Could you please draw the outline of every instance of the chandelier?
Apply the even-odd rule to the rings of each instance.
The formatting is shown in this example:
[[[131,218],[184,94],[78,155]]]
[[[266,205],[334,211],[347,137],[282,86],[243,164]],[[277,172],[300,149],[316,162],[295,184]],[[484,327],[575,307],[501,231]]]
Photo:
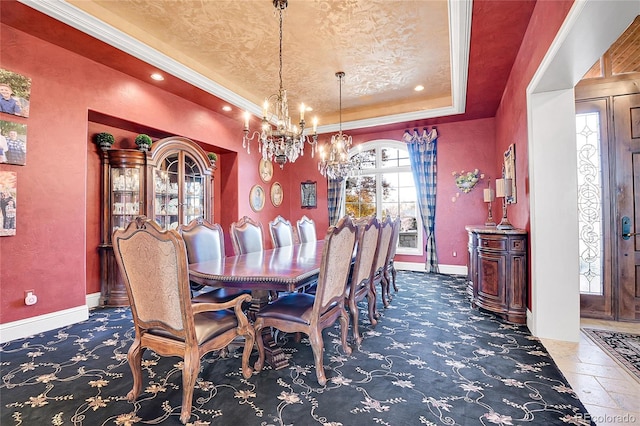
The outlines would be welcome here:
[[[320,148],[320,161],[318,164],[318,169],[322,175],[330,179],[337,179],[341,180],[347,177],[351,172],[354,167],[353,163],[349,161],[348,151],[352,144],[352,137],[342,134],[342,80],[345,74],[341,71],[334,74],[339,78],[340,86],[340,103],[339,114],[340,112],[339,130],[338,134],[333,135],[327,153],[323,147]]]
[[[249,138],[249,113],[245,111],[243,146],[250,155],[250,142],[257,137],[259,150],[265,160],[274,161],[282,168],[287,161],[294,163],[298,157],[303,155],[305,142],[312,146],[312,158],[317,144],[317,118],[313,119],[313,134],[311,138],[304,134],[305,128],[305,122],[304,118],[305,106],[301,103],[299,127],[291,123],[286,92],[283,86],[282,71],[283,15],[289,0],[273,0],[273,4],[279,14],[279,89],[277,94],[273,94],[266,99],[263,106],[261,132],[255,131]],[[274,127],[271,123],[275,123]]]

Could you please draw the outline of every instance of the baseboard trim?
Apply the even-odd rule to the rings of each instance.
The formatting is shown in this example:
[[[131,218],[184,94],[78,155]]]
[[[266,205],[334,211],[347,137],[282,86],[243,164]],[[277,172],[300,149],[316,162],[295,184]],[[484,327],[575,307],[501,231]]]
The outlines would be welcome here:
[[[0,343],[4,343],[10,341],[27,337],[40,333],[84,321],[88,319],[88,305],[80,306],[59,311],[12,322],[0,324]]]
[[[88,294],[86,297],[86,303],[89,309],[91,309],[100,306],[101,291],[96,293]]]
[[[467,275],[467,267],[458,265],[444,265],[440,264],[438,266],[440,273],[450,275]],[[401,262],[395,261],[394,264],[397,270],[404,270],[418,272],[425,272],[425,267],[424,263],[406,262]]]

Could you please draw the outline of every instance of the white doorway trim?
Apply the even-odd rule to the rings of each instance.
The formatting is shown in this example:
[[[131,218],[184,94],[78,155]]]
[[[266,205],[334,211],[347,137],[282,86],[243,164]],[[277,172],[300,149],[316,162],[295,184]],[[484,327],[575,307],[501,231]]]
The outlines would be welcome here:
[[[527,325],[534,336],[567,341],[579,341],[580,317],[578,259],[577,190],[574,87],[586,72],[640,13],[640,0],[577,0],[571,10],[527,89],[529,176],[530,206],[532,311],[528,313]]]

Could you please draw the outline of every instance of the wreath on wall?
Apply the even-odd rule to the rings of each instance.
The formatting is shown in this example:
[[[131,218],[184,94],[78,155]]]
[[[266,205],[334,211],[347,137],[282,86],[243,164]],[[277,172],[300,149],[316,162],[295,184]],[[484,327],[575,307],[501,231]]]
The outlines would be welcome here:
[[[455,171],[451,173],[455,178],[455,182],[457,187],[464,193],[468,193],[474,188],[478,181],[484,177],[484,174],[481,174],[477,168],[472,171],[465,172],[463,169],[460,173]]]

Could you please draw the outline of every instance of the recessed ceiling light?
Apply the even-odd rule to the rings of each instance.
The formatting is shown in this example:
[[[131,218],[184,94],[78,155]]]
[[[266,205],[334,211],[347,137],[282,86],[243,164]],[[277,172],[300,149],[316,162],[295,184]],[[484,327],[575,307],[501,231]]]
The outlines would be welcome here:
[[[150,75],[153,80],[159,81],[163,81],[164,79],[164,78],[161,74],[157,73],[154,73]]]
[[[416,91],[420,91],[424,90],[424,86],[420,85],[418,85],[413,89]]]
[[[222,110],[228,112],[232,110],[232,108],[230,106],[226,105],[222,107]]]

